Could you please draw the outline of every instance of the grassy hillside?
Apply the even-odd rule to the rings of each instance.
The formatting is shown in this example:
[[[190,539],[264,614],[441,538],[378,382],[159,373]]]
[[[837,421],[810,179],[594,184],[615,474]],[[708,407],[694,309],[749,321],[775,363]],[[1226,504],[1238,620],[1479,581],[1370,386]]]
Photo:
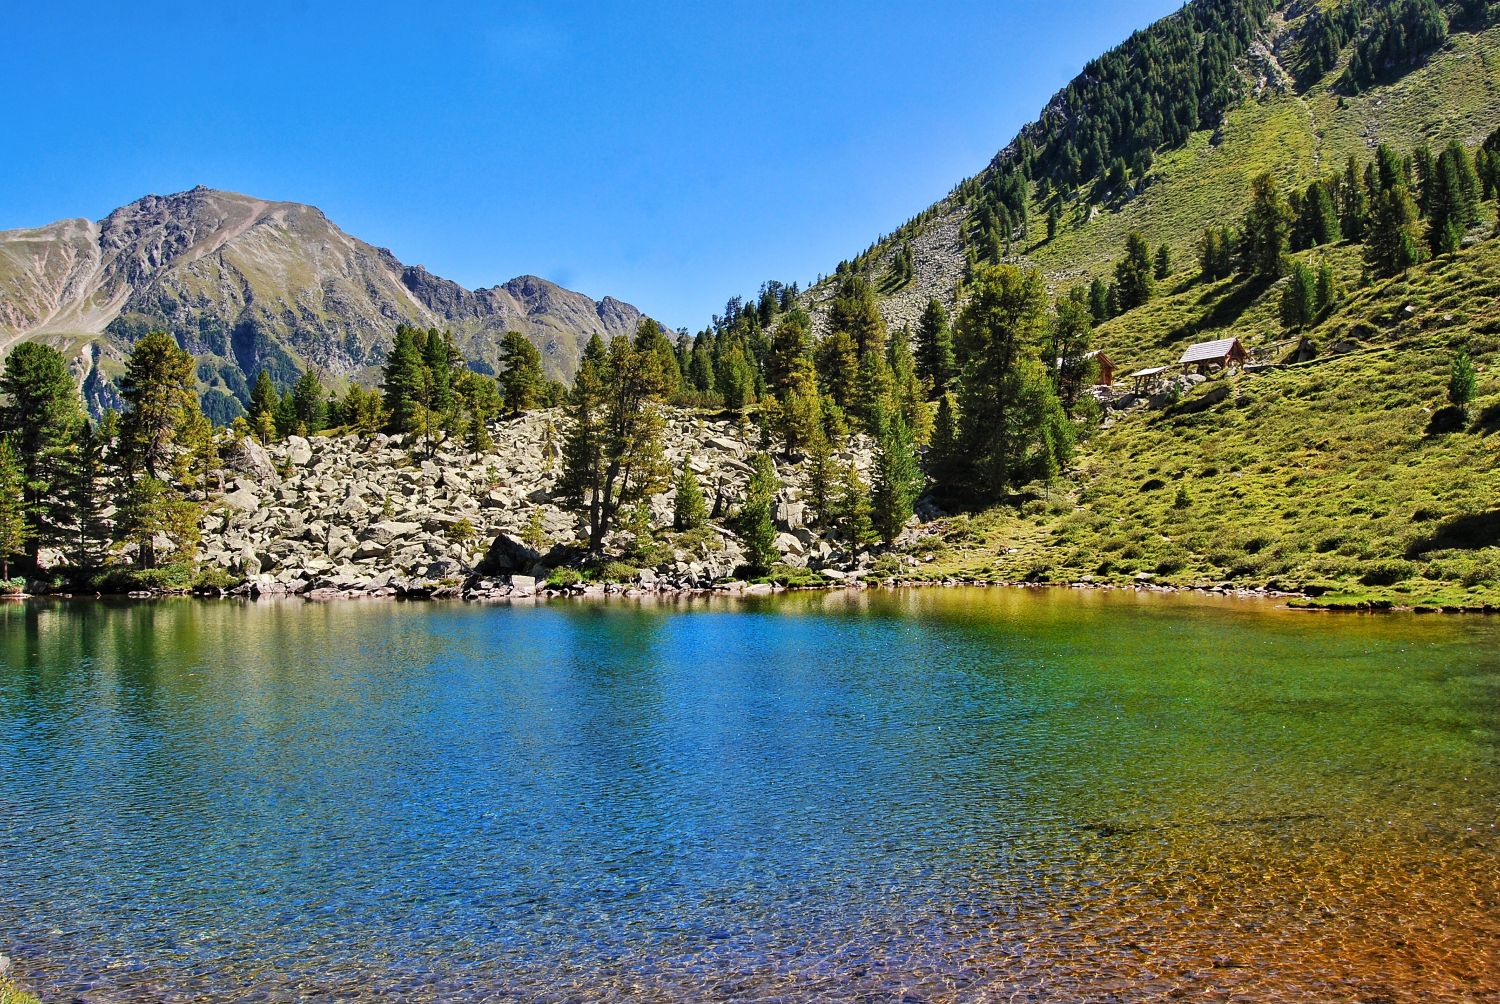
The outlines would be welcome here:
[[[1351,295],[1308,335],[1321,355],[1313,363],[1216,378],[1168,409],[1117,412],[1083,445],[1076,468],[1060,486],[1033,486],[1029,502],[944,520],[915,551],[927,576],[1014,580],[1268,587],[1310,591],[1321,604],[1476,608],[1500,604],[1500,240],[1492,239],[1395,280],[1368,283],[1359,246],[1333,245],[1299,255],[1315,267],[1327,260]],[[1204,227],[1238,223],[1248,205],[1252,177],[1270,171],[1286,192],[1340,171],[1351,154],[1364,164],[1382,141],[1404,150],[1458,140],[1473,148],[1500,125],[1500,25],[1477,32],[1458,22],[1444,44],[1360,94],[1339,83],[1357,45],[1354,35],[1322,75],[1307,72],[1316,9],[1327,15],[1343,4],[1278,3],[1237,62],[1237,95],[1221,117],[1112,183],[1103,172],[1068,193],[1055,236],[1048,239],[1046,186],[1031,184],[1027,226],[1013,238],[1007,262],[1042,269],[1055,295],[1111,273],[1132,231],[1170,249],[1176,268],[1149,303],[1100,325],[1092,343],[1111,355],[1119,372],[1173,363],[1192,342],[1232,336],[1269,359],[1281,357],[1280,283],[1266,289],[1234,278],[1207,284],[1197,278],[1197,244]],[[929,296],[953,308],[985,182],[1027,151],[1062,142],[1057,103],[973,181],[850,263],[886,294],[881,307],[893,329],[912,321]],[[1444,409],[1449,368],[1458,345],[1467,345],[1478,363],[1480,400],[1465,421]],[[893,290],[891,262],[909,246],[917,266],[912,280]],[[1137,35],[1120,51],[1149,50]],[[809,301],[825,303],[827,288],[816,288]]]
[[[945,521],[928,544],[926,574],[1015,580],[1129,583],[1145,576],[1164,584],[1308,589],[1326,604],[1390,603],[1428,607],[1500,607],[1500,240],[1489,239],[1454,257],[1361,290],[1308,335],[1323,349],[1349,342],[1355,350],[1282,369],[1213,378],[1170,409],[1132,411],[1095,433],[1068,483],[1023,505]],[[1480,371],[1479,398],[1466,421],[1445,405],[1446,381],[1456,345],[1468,345]],[[1245,293],[1221,285],[1185,288],[1155,307],[1161,315],[1205,297],[1212,303]],[[1265,316],[1278,292],[1275,288],[1254,295],[1243,316]],[[1116,322],[1120,339],[1151,329],[1131,327],[1129,315]]]

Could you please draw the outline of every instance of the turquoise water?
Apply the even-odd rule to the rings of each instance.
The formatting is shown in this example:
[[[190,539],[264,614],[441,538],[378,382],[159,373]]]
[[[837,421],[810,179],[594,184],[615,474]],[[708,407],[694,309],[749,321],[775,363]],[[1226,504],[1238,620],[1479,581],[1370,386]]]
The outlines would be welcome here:
[[[1292,614],[1265,603],[1064,592],[930,590],[903,594],[815,594],[700,605],[561,604],[518,607],[433,604],[37,603],[0,607],[0,941],[29,985],[51,1000],[988,1000],[1484,1000],[1500,996],[1500,620]]]

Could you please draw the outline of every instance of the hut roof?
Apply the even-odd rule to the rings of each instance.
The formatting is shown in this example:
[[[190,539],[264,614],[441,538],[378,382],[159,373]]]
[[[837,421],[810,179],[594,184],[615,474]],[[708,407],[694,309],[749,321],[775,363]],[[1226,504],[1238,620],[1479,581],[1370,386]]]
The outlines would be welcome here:
[[[1218,361],[1229,355],[1239,342],[1237,338],[1228,338],[1195,344],[1187,349],[1180,360],[1180,364]]]
[[[1136,378],[1142,378],[1160,375],[1166,371],[1168,367],[1163,366],[1159,367],[1155,367],[1138,370],[1129,374],[1127,379]]]

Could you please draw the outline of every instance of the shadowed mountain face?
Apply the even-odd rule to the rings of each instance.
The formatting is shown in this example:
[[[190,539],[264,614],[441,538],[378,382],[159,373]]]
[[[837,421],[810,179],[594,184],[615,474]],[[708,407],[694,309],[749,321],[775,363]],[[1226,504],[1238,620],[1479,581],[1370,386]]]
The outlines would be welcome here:
[[[469,362],[482,370],[497,368],[499,338],[506,330],[522,330],[542,351],[549,376],[569,379],[587,339],[633,333],[643,315],[634,306],[608,297],[599,302],[531,275],[473,292],[346,234],[314,206],[262,200],[201,187],[171,196],[148,196],[112,212],[104,221],[68,220],[35,229],[0,232],[0,352],[21,340],[44,339],[75,355],[81,375],[99,367],[87,388],[96,405],[110,396],[108,379],[118,374],[131,342],[149,330],[166,329],[198,357],[208,405],[221,393],[242,400],[262,367],[285,385],[310,366],[334,377],[374,381],[399,322],[452,330]]]

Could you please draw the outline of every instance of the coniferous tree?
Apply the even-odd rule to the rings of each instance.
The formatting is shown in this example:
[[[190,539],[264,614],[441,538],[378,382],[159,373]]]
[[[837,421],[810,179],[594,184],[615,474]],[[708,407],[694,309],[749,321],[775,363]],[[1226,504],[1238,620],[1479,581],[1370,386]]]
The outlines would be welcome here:
[[[657,357],[663,385],[663,397],[671,401],[680,393],[682,385],[682,374],[675,351],[660,324],[647,317],[639,323],[635,337],[635,347],[640,351],[650,352]],[[757,313],[758,322],[765,315]]]
[[[63,355],[52,347],[27,341],[12,349],[0,378],[0,391],[8,400],[0,410],[0,435],[8,436],[21,464],[27,524],[28,557],[35,564],[40,548],[65,546],[74,517],[62,496],[76,458],[76,439],[84,421],[79,394]]]
[[[1362,181],[1356,158],[1352,153],[1347,161],[1342,183],[1340,186],[1341,206],[1340,229],[1345,240],[1358,241],[1364,237],[1368,212],[1368,198],[1366,186]]]
[[[1117,290],[1119,311],[1124,312],[1145,304],[1153,297],[1155,283],[1154,268],[1149,248],[1144,237],[1138,233],[1132,233],[1128,236],[1126,255],[1115,267],[1115,285]]]
[[[736,339],[726,350],[717,368],[717,384],[725,407],[731,410],[741,411],[755,400],[755,372],[747,354]]]
[[[680,532],[696,530],[707,524],[709,515],[706,500],[689,460],[680,470],[675,485],[673,519],[674,529]]]
[[[191,558],[198,541],[198,508],[188,496],[203,473],[204,460],[211,455],[211,430],[200,410],[196,392],[194,359],[165,332],[152,332],[135,344],[119,389],[127,408],[121,420],[117,456],[126,488],[118,520],[121,532],[136,545],[138,563],[144,568],[155,568],[158,557],[156,539],[164,535],[171,541],[179,559]]]
[[[904,329],[888,343],[887,362],[892,378],[893,397],[892,402],[894,413],[900,415],[913,442],[918,445],[927,441],[931,430],[931,412],[927,405],[928,394],[925,382],[918,376],[909,329]]]
[[[888,331],[878,308],[873,288],[861,277],[851,273],[843,278],[829,308],[829,320],[832,331],[846,333],[854,342],[856,358],[870,351],[885,352]]]
[[[1158,282],[1170,277],[1172,270],[1171,252],[1168,246],[1164,243],[1158,248],[1154,261],[1154,277]]]
[[[910,433],[902,416],[898,414],[887,422],[877,443],[872,491],[872,524],[887,546],[892,545],[912,515],[914,506],[923,486],[921,473]]]
[[[885,352],[871,350],[860,357],[852,413],[863,429],[873,436],[878,436],[886,423],[897,409],[894,377]]]
[[[494,442],[488,427],[501,413],[501,395],[495,380],[485,375],[465,368],[454,382],[466,447],[476,458],[494,448]]]
[[[423,431],[431,396],[431,390],[424,358],[427,339],[426,333],[402,324],[397,329],[393,345],[383,371],[383,386],[386,410],[392,431],[401,434]]]
[[[1240,252],[1245,274],[1263,281],[1273,281],[1283,274],[1289,245],[1290,229],[1290,210],[1273,177],[1263,173],[1252,181],[1252,203],[1243,223]]]
[[[94,423],[85,421],[78,435],[76,459],[68,480],[66,502],[73,514],[73,532],[69,550],[72,563],[79,568],[99,568],[105,563],[112,534],[112,526],[108,516],[110,501],[107,497],[107,472],[104,440]]]
[[[1341,225],[1329,188],[1321,181],[1314,181],[1308,188],[1302,201],[1302,210],[1298,227],[1304,248],[1316,247],[1336,242],[1341,236]]]
[[[812,340],[809,318],[799,310],[787,316],[778,327],[771,344],[767,378],[768,386],[778,405],[774,430],[781,436],[789,455],[803,450],[817,432],[821,422],[821,401],[812,354]]]
[[[839,534],[854,548],[863,547],[873,543],[876,538],[872,518],[869,488],[852,462],[842,465],[830,522]]]
[[[1370,221],[1365,243],[1365,261],[1377,273],[1384,276],[1396,275],[1421,262],[1424,257],[1420,239],[1420,221],[1416,204],[1404,182],[1398,181],[1388,187],[1382,187],[1372,198]]]
[[[954,353],[951,327],[947,312],[936,298],[931,298],[928,303],[918,323],[916,361],[918,375],[930,385],[936,393],[941,394],[947,390],[956,375],[956,361]]]
[[[29,540],[30,532],[25,495],[25,478],[21,463],[8,437],[0,436],[0,580],[8,581],[11,576],[11,561],[13,557],[21,555]]]
[[[835,475],[832,451],[828,436],[820,430],[809,445],[807,457],[807,482],[808,500],[813,511],[813,522],[820,525],[828,521],[834,485],[833,480]]]
[[[776,546],[775,509],[780,483],[770,456],[760,452],[750,459],[751,472],[744,501],[738,517],[738,532],[745,546],[748,562],[753,570],[760,573],[768,572],[779,556]]]
[[[1343,298],[1343,292],[1332,265],[1326,260],[1321,262],[1317,274],[1316,291],[1317,314],[1322,315],[1336,307]]]
[[[1006,266],[981,270],[959,321],[956,344],[962,369],[960,421],[963,467],[960,478],[962,486],[982,498],[994,498],[1051,468],[1064,466],[1072,449],[1071,426],[1058,400],[1052,378],[1038,357],[1046,327],[1045,283],[1040,273]]]
[[[294,415],[297,425],[304,430],[304,434],[316,433],[327,425],[327,402],[325,389],[314,371],[308,370],[300,376],[292,391]]]
[[[654,352],[637,350],[631,340],[617,337],[606,352],[595,336],[587,348],[574,387],[559,488],[564,497],[578,505],[588,533],[588,552],[597,558],[621,510],[666,486],[668,473],[661,442],[664,421],[659,410],[665,386],[660,360]]]
[[[499,350],[503,368],[498,378],[505,408],[510,415],[517,416],[541,406],[545,384],[540,351],[519,331],[507,331],[502,337]]]
[[[280,397],[267,371],[262,369],[258,374],[251,393],[248,412],[251,424],[261,442],[266,444],[276,433],[276,415],[280,405]]]
[[[1476,393],[1477,380],[1476,371],[1467,348],[1462,348],[1456,355],[1451,366],[1448,387],[1448,397],[1450,404],[1466,415]]]
[[[1280,313],[1283,326],[1288,330],[1298,330],[1311,323],[1318,311],[1317,300],[1317,280],[1311,269],[1301,261],[1293,262],[1288,280],[1283,290],[1280,305]]]
[[[1091,315],[1095,324],[1102,324],[1110,319],[1112,315],[1109,300],[1109,287],[1102,278],[1095,278],[1090,285],[1089,294],[1089,304]]]
[[[847,412],[853,407],[859,366],[859,360],[854,339],[848,332],[834,328],[818,345],[816,351],[817,374],[819,383],[839,408]]]
[[[928,477],[937,485],[952,487],[962,481],[966,465],[962,454],[961,433],[951,394],[946,394],[939,398],[934,424],[934,429],[927,453],[925,466]]]
[[[1090,371],[1095,364],[1088,358],[1093,324],[1089,310],[1080,297],[1070,296],[1060,300],[1051,324],[1050,339],[1047,357],[1054,367],[1059,395],[1066,409],[1072,411],[1087,380],[1093,375]]]

